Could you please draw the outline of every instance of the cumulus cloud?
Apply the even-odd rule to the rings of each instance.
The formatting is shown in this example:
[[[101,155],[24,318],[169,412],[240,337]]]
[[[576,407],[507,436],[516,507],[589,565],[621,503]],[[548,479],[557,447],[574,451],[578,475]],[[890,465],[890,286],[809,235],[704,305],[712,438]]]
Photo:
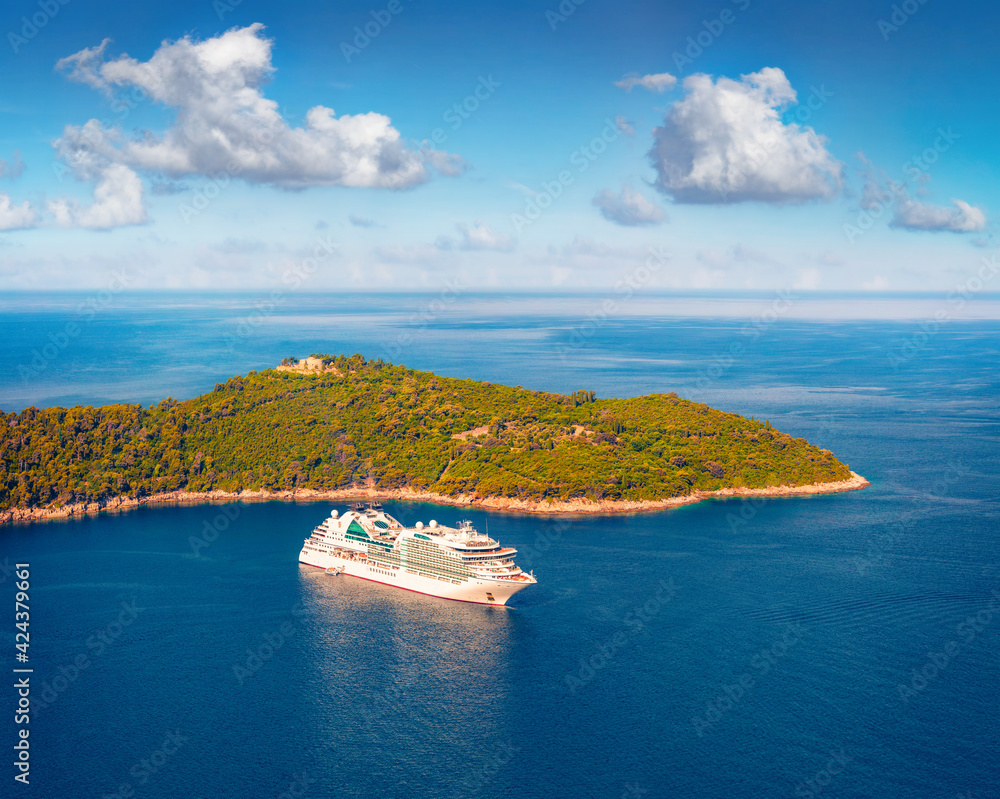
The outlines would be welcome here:
[[[15,179],[19,177],[23,174],[25,168],[25,164],[22,159],[20,151],[14,151],[12,159],[9,163],[6,159],[0,159],[0,178],[8,178]]]
[[[781,69],[769,67],[734,80],[722,76],[715,82],[710,75],[696,74],[684,79],[685,97],[669,107],[662,126],[655,129],[649,157],[657,173],[656,187],[681,203],[729,203],[753,201],[781,204],[833,198],[842,185],[842,165],[826,149],[826,139],[810,127],[781,121],[781,111],[797,101],[795,92]]]
[[[985,228],[987,220],[982,210],[960,199],[952,199],[952,207],[940,206],[911,198],[907,182],[896,182],[891,179],[860,151],[856,157],[863,163],[860,172],[863,179],[863,188],[859,204],[862,210],[880,217],[881,211],[891,206],[893,210],[893,216],[889,223],[890,227],[907,230],[966,233],[980,232]],[[928,177],[925,173],[920,176],[916,190],[917,196],[925,196],[927,192]]]
[[[271,61],[272,41],[263,35],[264,25],[257,23],[198,42],[189,36],[162,44],[146,62],[125,55],[106,61],[107,41],[58,61],[57,67],[72,79],[109,93],[124,87],[142,90],[153,100],[177,111],[174,124],[160,135],[147,131],[128,139],[117,129],[105,129],[95,119],[82,126],[67,126],[55,147],[75,169],[79,161],[101,159],[133,169],[157,172],[173,178],[224,172],[251,182],[290,188],[330,185],[403,189],[428,181],[431,167],[444,174],[456,175],[465,167],[462,158],[426,147],[417,150],[405,143],[387,116],[374,112],[337,116],[332,108],[316,105],[307,111],[303,127],[291,127],[278,111],[277,103],[265,97],[262,88],[274,71]]]
[[[633,87],[639,86],[653,92],[661,93],[673,87],[677,81],[676,77],[668,73],[650,74],[641,76],[637,73],[629,73],[619,80],[615,81],[614,85],[630,93]]]
[[[378,223],[374,220],[353,214],[350,214],[348,218],[351,225],[356,227],[369,228],[377,227]]]
[[[986,217],[982,210],[958,199],[952,199],[953,207],[941,207],[911,199],[904,192],[899,193],[895,206],[893,218],[890,222],[890,226],[910,230],[937,231],[948,231],[962,233],[977,232],[983,230],[986,224]]]
[[[597,207],[604,218],[616,224],[627,226],[640,226],[657,224],[665,220],[665,214],[660,208],[648,200],[641,192],[634,190],[630,186],[625,186],[620,194],[616,194],[608,189],[599,192],[593,199],[593,204]]]
[[[31,228],[37,226],[38,220],[37,214],[31,206],[30,202],[26,201],[20,204],[15,204],[7,193],[0,191],[0,231]]]
[[[483,220],[477,220],[475,224],[471,226],[458,223],[457,228],[461,235],[460,248],[464,250],[490,250],[507,252],[513,250],[515,242],[510,236],[493,231]]]
[[[120,226],[141,224],[147,221],[143,198],[143,185],[137,174],[126,166],[119,164],[110,164],[97,175],[93,201],[90,205],[81,205],[75,200],[63,198],[48,202],[48,210],[53,216],[57,225],[65,227],[79,227],[93,229],[107,229]]]

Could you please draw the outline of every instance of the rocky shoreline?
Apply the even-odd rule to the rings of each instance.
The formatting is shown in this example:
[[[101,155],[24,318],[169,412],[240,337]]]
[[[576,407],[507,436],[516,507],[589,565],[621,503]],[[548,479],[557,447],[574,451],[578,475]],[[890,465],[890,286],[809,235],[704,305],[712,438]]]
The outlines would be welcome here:
[[[365,499],[415,501],[543,515],[558,514],[614,514],[661,510],[694,503],[714,498],[759,497],[769,498],[831,493],[863,489],[871,483],[854,471],[848,480],[799,486],[776,486],[760,489],[730,488],[713,491],[697,491],[687,496],[645,501],[606,500],[596,501],[583,499],[549,502],[539,502],[500,497],[482,497],[467,495],[453,497],[405,488],[382,490],[361,486],[345,489],[324,491],[305,489],[279,491],[203,492],[174,491],[140,498],[118,497],[99,503],[78,503],[56,508],[15,508],[0,512],[0,523],[23,522],[75,517],[96,513],[123,511],[145,505],[174,504],[198,504],[229,501],[308,500],[324,500],[333,501]]]

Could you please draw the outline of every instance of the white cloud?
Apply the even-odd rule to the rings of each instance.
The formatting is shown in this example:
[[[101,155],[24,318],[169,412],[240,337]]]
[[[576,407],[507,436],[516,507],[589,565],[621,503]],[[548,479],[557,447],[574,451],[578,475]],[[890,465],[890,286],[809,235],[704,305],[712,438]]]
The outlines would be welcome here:
[[[626,185],[619,196],[607,188],[599,193],[593,198],[592,203],[597,207],[604,218],[614,223],[625,226],[640,226],[657,224],[665,219],[665,214],[660,208],[646,198],[641,192],[634,190]]]
[[[696,259],[702,264],[712,270],[726,270],[732,267],[732,263],[729,254],[717,249],[705,249],[696,251]]]
[[[538,196],[537,192],[529,187],[521,183],[510,181],[504,183],[505,187],[519,191],[526,196],[533,198]]]
[[[378,223],[372,219],[353,214],[349,214],[349,223],[355,227],[368,228],[379,227]]]
[[[733,248],[733,257],[736,261],[746,263],[772,263],[772,258],[766,253],[738,242]]]
[[[614,83],[614,85],[630,93],[633,87],[639,86],[653,92],[661,93],[673,87],[677,81],[676,77],[668,73],[650,74],[641,76],[637,73],[630,73]]]
[[[5,159],[0,159],[0,177],[15,179],[19,177],[23,174],[26,165],[22,159],[20,151],[14,151],[12,160],[9,162]]]
[[[279,112],[276,102],[265,97],[261,88],[275,70],[271,63],[271,41],[263,36],[263,24],[257,23],[198,42],[189,37],[162,44],[148,61],[141,62],[126,55],[107,61],[103,58],[108,41],[63,59],[56,66],[71,78],[110,93],[123,86],[141,89],[154,101],[177,110],[175,123],[160,136],[148,131],[127,140],[118,129],[105,129],[94,119],[82,127],[68,125],[55,147],[74,169],[97,159],[175,177],[226,173],[251,182],[291,188],[325,185],[405,189],[430,179],[428,165],[448,175],[461,172],[465,164],[459,157],[427,148],[416,150],[407,146],[387,116],[374,112],[337,116],[333,109],[318,104],[307,111],[303,127],[291,127]]]
[[[826,149],[826,140],[810,127],[781,121],[781,110],[796,101],[796,94],[781,69],[769,67],[734,80],[722,76],[714,83],[710,75],[696,74],[684,79],[685,97],[669,107],[662,127],[655,128],[649,157],[657,173],[656,187],[681,203],[730,203],[748,201],[775,203],[797,203],[834,197],[842,185],[842,166]]]
[[[38,218],[29,201],[25,201],[19,205],[15,204],[7,193],[0,191],[0,230],[10,230],[32,228],[37,226]]]
[[[507,252],[513,250],[515,243],[511,236],[493,231],[483,220],[477,220],[473,226],[458,223],[457,227],[462,237],[460,247],[464,250],[491,250]]]
[[[614,120],[616,127],[628,136],[633,136],[635,133],[635,129],[633,123],[629,121],[625,116],[617,115]]]
[[[862,282],[861,286],[863,290],[878,291],[888,289],[890,284],[888,280],[883,275],[876,275],[870,280]]]
[[[952,199],[953,207],[939,206],[911,198],[908,182],[897,183],[890,178],[860,151],[857,155],[863,166],[860,173],[864,181],[862,195],[859,204],[862,210],[881,217],[881,211],[892,205],[893,216],[889,223],[890,227],[919,231],[969,233],[982,231],[986,225],[986,216],[982,210],[962,200]],[[924,172],[917,180],[916,193],[918,197],[927,196],[929,176]]]
[[[985,214],[978,208],[958,199],[952,199],[953,208],[937,206],[910,199],[904,191],[897,195],[894,214],[889,226],[911,230],[938,231],[947,231],[963,233],[976,232],[983,230],[986,224]]]
[[[828,251],[823,253],[822,253],[817,257],[817,261],[824,266],[842,266],[845,262],[841,256],[834,252]]]
[[[82,206],[73,199],[61,198],[48,203],[48,210],[54,216],[56,224],[65,227],[79,227],[93,229],[107,229],[120,226],[141,224],[147,221],[143,198],[144,193],[142,182],[136,173],[122,164],[111,164],[98,174],[92,205]]]
[[[821,271],[814,267],[810,267],[799,270],[791,288],[796,289],[809,291],[818,289],[822,283],[823,275]]]
[[[564,285],[573,275],[573,271],[570,267],[555,266],[550,267],[550,282],[552,286],[557,287]]]
[[[761,273],[768,271],[774,271],[773,267],[777,266],[776,261],[767,253],[749,246],[742,243],[738,243],[725,250],[716,248],[704,249],[696,251],[695,256],[698,261],[706,267],[715,270],[730,270],[741,269],[746,270],[748,264],[756,264],[773,268],[763,271],[759,266],[753,272]]]

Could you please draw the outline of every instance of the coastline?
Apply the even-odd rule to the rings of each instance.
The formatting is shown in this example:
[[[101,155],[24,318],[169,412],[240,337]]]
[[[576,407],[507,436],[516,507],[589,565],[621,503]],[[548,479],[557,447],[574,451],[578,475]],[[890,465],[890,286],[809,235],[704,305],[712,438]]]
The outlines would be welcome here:
[[[755,497],[772,498],[845,492],[862,489],[870,485],[868,480],[852,471],[852,478],[842,481],[795,486],[773,486],[759,489],[729,488],[712,491],[697,491],[681,497],[642,501],[581,499],[540,502],[501,497],[481,497],[469,495],[449,496],[406,488],[382,490],[364,487],[330,490],[301,489],[277,491],[205,492],[174,491],[140,498],[118,497],[99,503],[77,503],[57,508],[16,508],[0,511],[0,523],[41,521],[123,511],[147,505],[192,504],[207,504],[236,500],[244,501],[299,500],[315,501],[368,500],[393,500],[429,502],[446,505],[540,515],[606,515],[663,510],[717,498]]]

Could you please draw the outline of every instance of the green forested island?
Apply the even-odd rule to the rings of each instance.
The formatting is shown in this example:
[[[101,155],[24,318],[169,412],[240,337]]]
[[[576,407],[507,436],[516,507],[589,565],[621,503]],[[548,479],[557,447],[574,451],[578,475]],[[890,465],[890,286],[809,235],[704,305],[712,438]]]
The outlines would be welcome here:
[[[675,393],[606,400],[584,390],[565,395],[445,377],[361,357],[316,355],[302,362],[288,357],[279,368],[231,378],[204,395],[184,402],[169,398],[149,408],[136,405],[37,409],[5,414],[0,429],[0,511],[15,508],[54,508],[121,497],[138,499],[167,492],[332,490],[356,487],[385,491],[406,488],[453,497],[500,497],[537,502],[565,500],[657,500],[728,488],[767,488],[849,480],[853,473],[829,452],[773,429],[768,424],[679,398]]]

